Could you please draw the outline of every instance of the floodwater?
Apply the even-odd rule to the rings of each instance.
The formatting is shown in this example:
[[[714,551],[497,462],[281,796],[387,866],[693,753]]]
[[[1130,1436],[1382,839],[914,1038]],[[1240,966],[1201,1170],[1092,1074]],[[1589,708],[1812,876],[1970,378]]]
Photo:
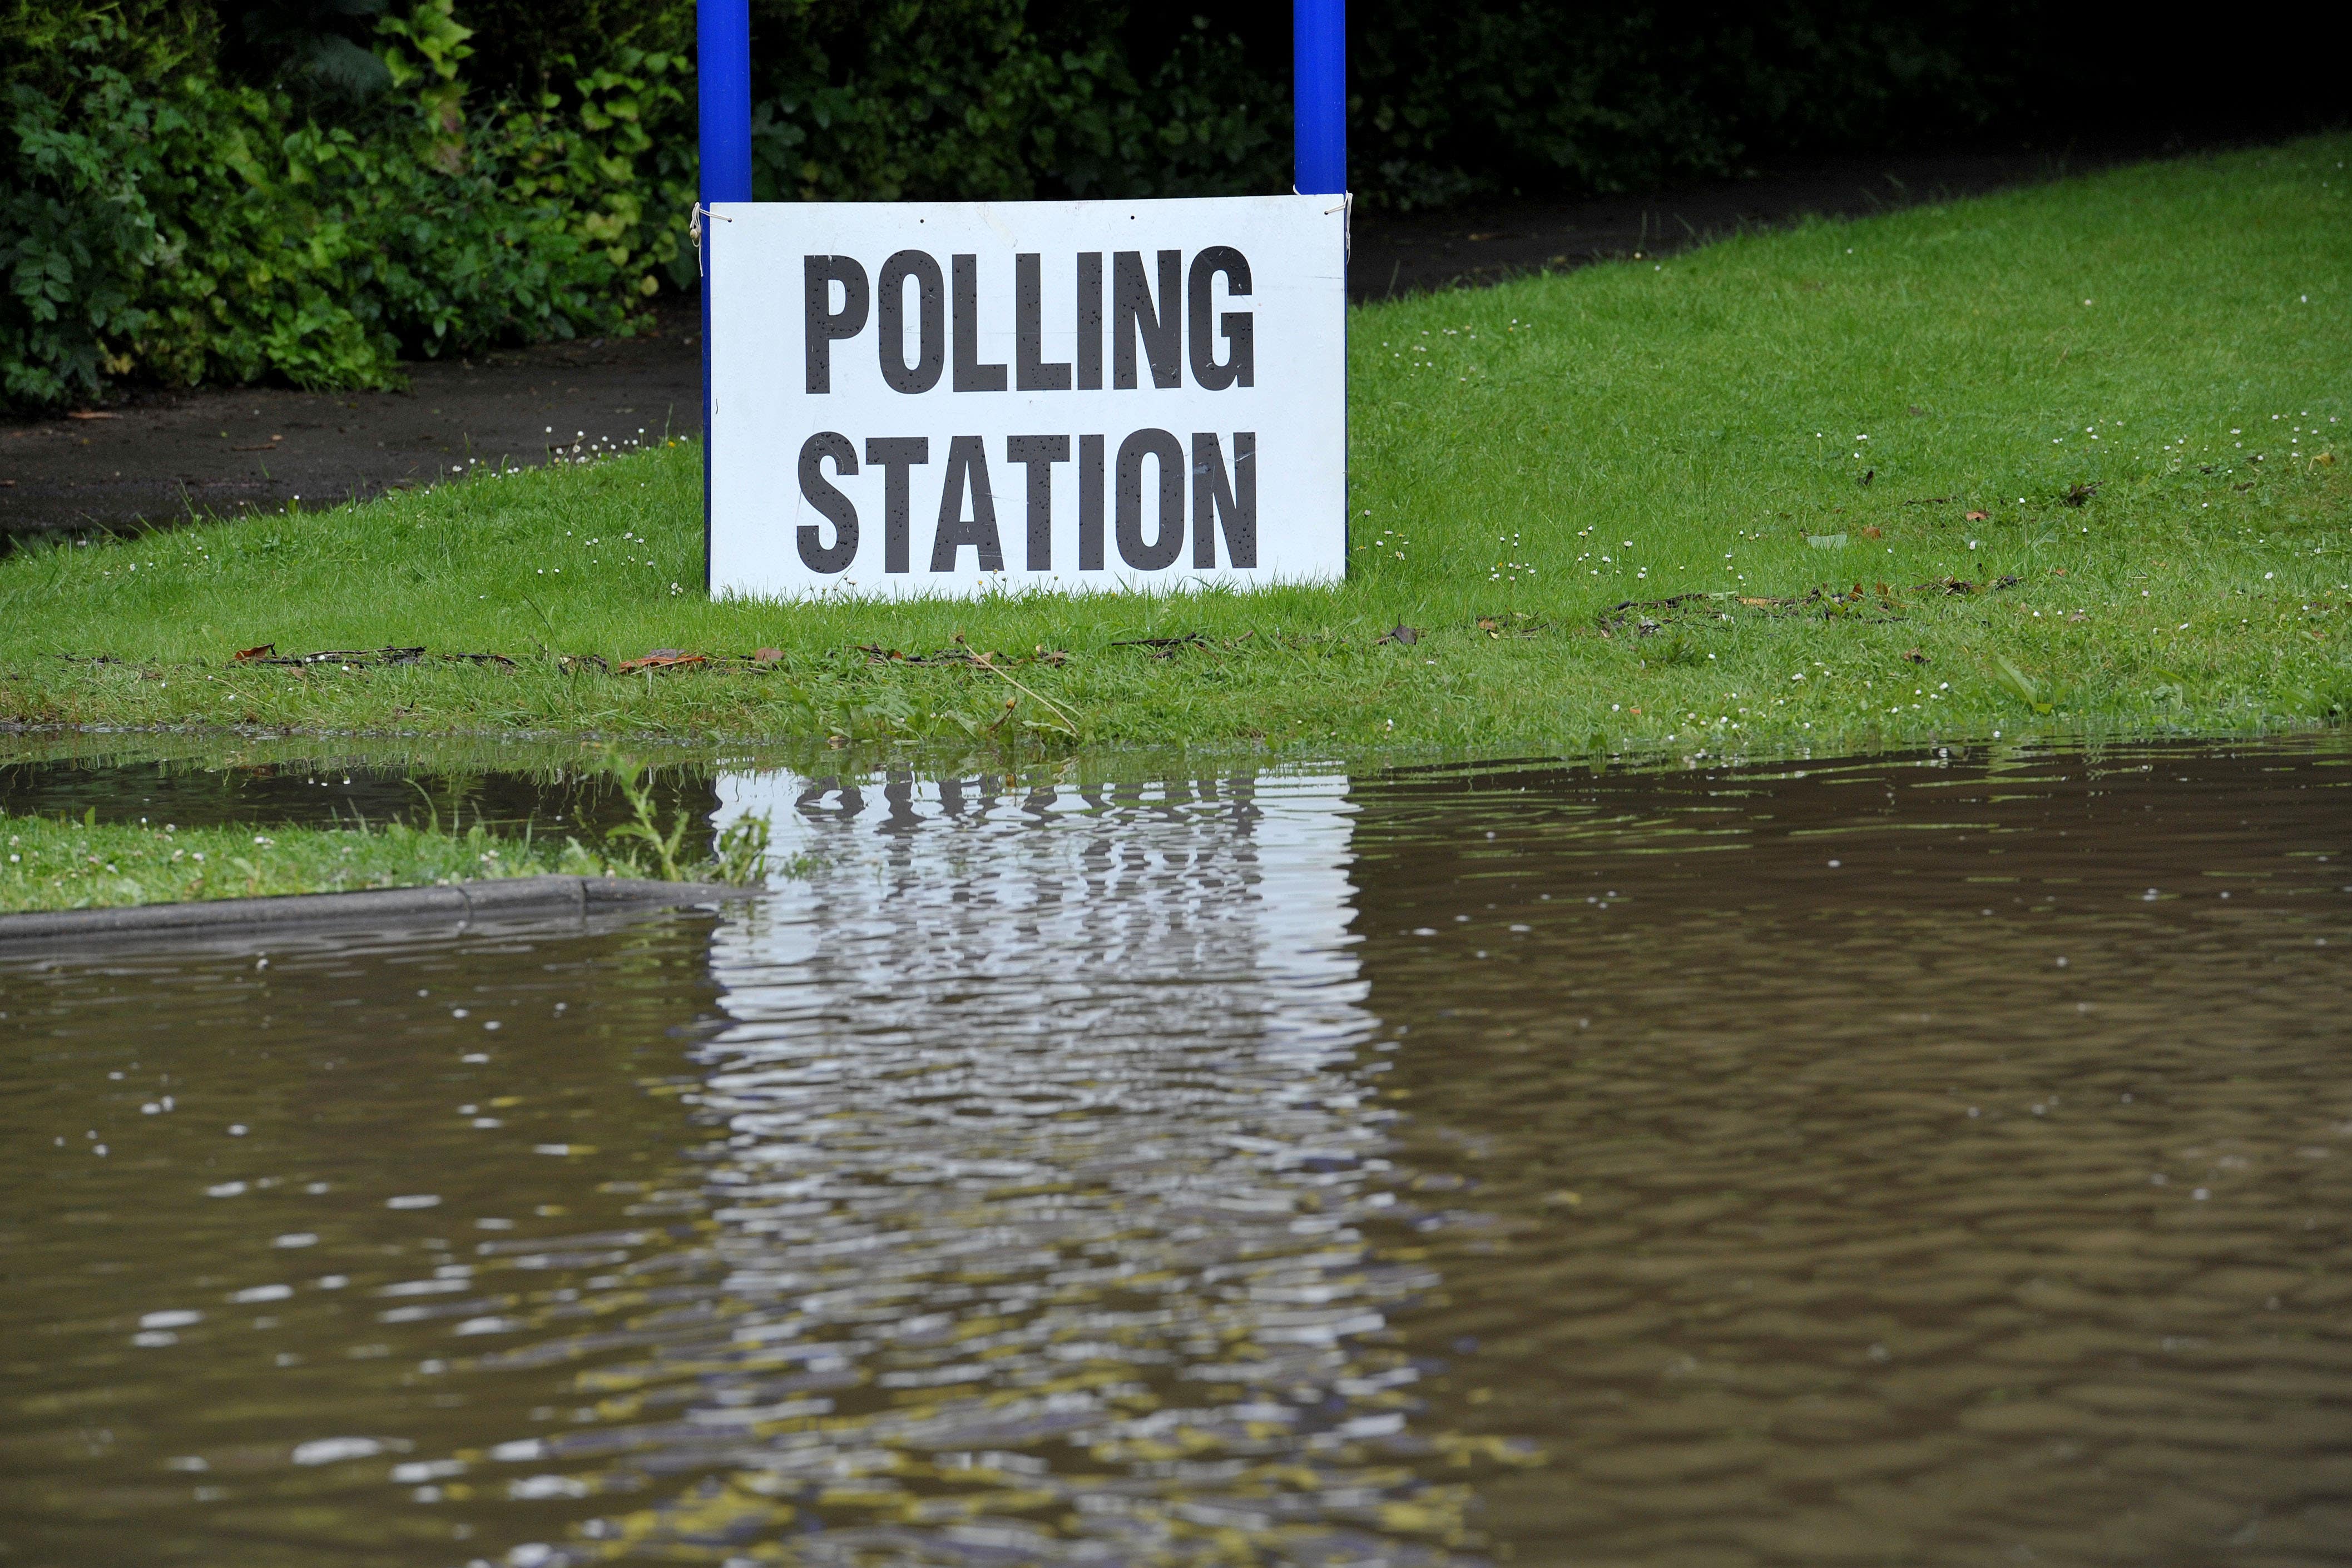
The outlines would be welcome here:
[[[717,811],[769,810],[810,873],[748,908],[614,922],[0,958],[0,1152],[8,1192],[0,1308],[0,1563],[37,1565],[1104,1564],[2322,1564],[2352,1557],[2352,747],[2322,742],[1939,756],[1606,776],[1542,763],[1283,770],[1095,788],[1036,779],[719,773]]]

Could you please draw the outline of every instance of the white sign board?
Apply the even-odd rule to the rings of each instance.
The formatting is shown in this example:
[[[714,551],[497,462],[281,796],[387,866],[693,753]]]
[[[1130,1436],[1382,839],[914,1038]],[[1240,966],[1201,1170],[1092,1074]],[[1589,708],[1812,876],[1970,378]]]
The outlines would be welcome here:
[[[714,594],[769,598],[971,596],[986,591],[1338,580],[1346,571],[1345,215],[1340,197],[1289,197],[1026,204],[716,204],[705,239],[709,295],[710,585]]]

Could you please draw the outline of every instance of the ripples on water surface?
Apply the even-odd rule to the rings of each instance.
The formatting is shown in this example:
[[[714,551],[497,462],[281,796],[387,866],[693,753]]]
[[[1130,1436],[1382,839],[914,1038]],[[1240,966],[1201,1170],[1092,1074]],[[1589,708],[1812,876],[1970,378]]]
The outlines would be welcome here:
[[[718,780],[720,810],[771,810],[815,871],[750,911],[612,925],[0,960],[7,1209],[0,1562],[32,1564],[1123,1563],[2341,1563],[2352,1537],[2352,1103],[2345,1025],[2352,883],[2344,749],[2294,745],[1612,777],[1508,764],[1356,776],[1297,771],[1114,788],[745,774]]]

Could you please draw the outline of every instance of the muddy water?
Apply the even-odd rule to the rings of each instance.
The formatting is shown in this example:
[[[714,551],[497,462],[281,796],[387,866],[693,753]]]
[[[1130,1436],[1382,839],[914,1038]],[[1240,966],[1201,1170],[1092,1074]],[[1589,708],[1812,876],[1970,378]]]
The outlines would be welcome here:
[[[1949,758],[1602,778],[1529,763],[1379,773],[1306,770],[1099,789],[981,779],[720,777],[719,813],[764,809],[814,870],[747,911],[633,922],[0,961],[0,1151],[10,1189],[0,1300],[0,1562],[34,1564],[1114,1563],[2340,1563],[2352,1535],[2352,820],[2341,746]]]

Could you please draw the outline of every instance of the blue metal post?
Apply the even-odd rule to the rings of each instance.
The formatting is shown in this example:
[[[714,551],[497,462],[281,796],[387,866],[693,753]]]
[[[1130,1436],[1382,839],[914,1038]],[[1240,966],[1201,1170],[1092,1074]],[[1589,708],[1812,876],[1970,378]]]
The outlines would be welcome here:
[[[1346,126],[1346,48],[1344,0],[1294,0],[1295,138],[1296,189],[1303,193],[1339,193],[1347,191]]]
[[[1345,0],[1294,0],[1295,189],[1302,194],[1341,195],[1348,191],[1346,132],[1347,103]],[[1353,518],[1342,482],[1343,525],[1351,538]],[[1352,549],[1343,557],[1352,563]]]
[[[751,164],[749,0],[698,0],[698,72],[700,204],[751,200]],[[702,335],[705,476],[705,589],[710,588],[710,503],[714,429],[710,367],[711,230],[720,225],[703,221]]]

